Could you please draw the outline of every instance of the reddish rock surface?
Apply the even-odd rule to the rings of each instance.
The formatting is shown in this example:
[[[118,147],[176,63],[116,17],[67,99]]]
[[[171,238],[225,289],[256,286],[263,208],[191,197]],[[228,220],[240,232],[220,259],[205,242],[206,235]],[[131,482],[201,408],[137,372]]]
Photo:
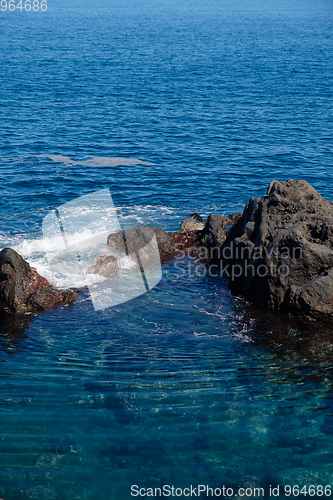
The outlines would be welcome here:
[[[190,256],[196,256],[196,249],[199,244],[198,235],[198,231],[177,231],[170,234],[171,240],[171,244],[176,248],[176,252],[184,252]]]
[[[86,274],[97,274],[103,276],[107,278],[114,277],[118,272],[119,267],[119,263],[117,258],[109,255],[105,255],[103,256],[99,256],[96,261],[95,265],[87,269]]]
[[[36,270],[29,265],[17,252],[10,248],[5,248],[0,253],[0,308],[6,312],[19,313],[29,313],[48,309],[57,305],[72,303],[77,298],[77,294],[71,290],[66,290],[62,292],[55,291],[52,285],[44,278],[38,274]]]

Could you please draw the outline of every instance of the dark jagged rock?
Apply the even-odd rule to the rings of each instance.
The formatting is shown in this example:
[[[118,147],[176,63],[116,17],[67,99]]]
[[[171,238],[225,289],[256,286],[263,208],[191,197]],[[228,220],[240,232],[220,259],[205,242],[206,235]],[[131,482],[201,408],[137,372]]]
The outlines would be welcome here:
[[[208,248],[215,247],[221,247],[225,241],[226,237],[227,217],[220,215],[215,215],[213,214],[208,216],[207,221],[202,231],[199,236],[201,245],[202,245]]]
[[[229,226],[235,224],[242,214],[240,213],[234,213],[227,216],[217,215],[213,214],[208,216],[207,220],[203,229],[198,234],[198,241],[200,246],[208,250],[207,255],[207,260],[215,260],[219,257],[220,249],[226,240],[229,230]]]
[[[7,312],[20,313],[29,313],[51,308],[57,305],[74,302],[77,296],[75,292],[68,290],[61,292],[56,292],[50,283],[44,278],[38,274],[36,270],[29,265],[17,252],[9,248],[5,248],[0,253],[0,308]]]
[[[253,199],[247,203],[242,216],[231,229],[222,250],[224,267],[231,276],[231,284],[253,301],[277,311],[282,310],[296,313],[331,323],[333,318],[333,203],[323,198],[313,187],[303,180],[290,180],[282,182],[272,181],[269,186],[266,197]]]
[[[154,231],[156,238],[160,254],[161,262],[162,264],[166,262],[171,259],[174,255],[175,251],[175,248],[171,240],[170,235],[166,233],[163,229],[156,227],[151,227]]]
[[[206,261],[214,260],[216,257],[215,252],[219,253],[221,247],[225,241],[229,226],[235,223],[242,214],[235,213],[227,216],[217,215],[209,215],[206,222],[197,214],[192,214],[184,219],[180,224],[180,230],[171,233],[171,240],[179,252],[184,252],[191,257]]]
[[[226,219],[225,223],[227,228],[236,224],[242,215],[242,212],[234,212],[236,213],[232,213],[227,216],[226,215]]]
[[[95,265],[87,269],[86,274],[97,274],[108,278],[116,276],[118,273],[119,266],[119,262],[117,258],[113,256],[107,255],[99,256],[96,261]]]
[[[139,249],[141,253],[141,257],[148,261],[150,258],[154,258],[153,254],[154,250],[152,243],[152,240],[155,235],[157,243],[161,261],[162,264],[172,258],[175,252],[175,248],[171,241],[170,237],[163,229],[152,226],[138,226],[118,232],[114,234],[110,234],[107,239],[107,244],[116,250],[120,251],[133,256],[137,255]]]
[[[290,294],[288,298],[288,304],[291,309],[303,311],[301,312],[318,320],[333,321],[333,270],[326,271],[318,277],[303,285],[297,288],[291,287]]]

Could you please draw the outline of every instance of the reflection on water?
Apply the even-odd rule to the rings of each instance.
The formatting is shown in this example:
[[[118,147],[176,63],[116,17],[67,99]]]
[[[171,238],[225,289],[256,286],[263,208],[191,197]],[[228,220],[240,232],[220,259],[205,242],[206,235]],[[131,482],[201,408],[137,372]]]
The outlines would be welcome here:
[[[20,315],[21,316],[16,315],[1,313],[0,311],[0,349],[8,354],[19,348],[23,340],[28,337],[24,334],[30,325],[30,320],[28,316]]]
[[[301,357],[333,364],[333,332],[331,326],[326,324],[314,321],[312,318],[298,318],[295,316],[282,313],[274,313],[251,304],[239,296],[235,296],[235,308],[239,321],[238,328],[242,328],[242,331],[248,335],[250,340],[264,346],[272,352],[275,350],[279,352],[281,357],[290,358]]]

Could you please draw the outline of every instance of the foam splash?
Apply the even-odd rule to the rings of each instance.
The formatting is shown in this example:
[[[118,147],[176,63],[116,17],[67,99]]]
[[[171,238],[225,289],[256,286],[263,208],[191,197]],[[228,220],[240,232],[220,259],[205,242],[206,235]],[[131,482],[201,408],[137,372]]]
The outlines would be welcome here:
[[[104,277],[93,274],[82,275],[58,273],[50,269],[50,259],[58,255],[63,248],[63,237],[58,235],[42,237],[42,227],[39,237],[28,234],[9,235],[4,231],[0,231],[0,249],[7,247],[14,248],[32,267],[36,268],[38,273],[45,278],[57,289],[86,287],[94,283],[104,281]],[[114,209],[117,213],[121,228],[126,229],[139,225],[149,225],[161,227],[167,231],[178,230],[179,222],[192,211],[186,207],[182,208],[164,205],[159,206],[147,205],[118,206],[106,211],[103,217],[96,217],[97,208],[91,205],[88,210],[85,206],[79,209],[73,208],[73,212],[84,214],[86,218],[96,223],[89,228],[76,230],[73,239],[77,242],[91,239],[105,233],[106,221]],[[124,271],[133,269],[136,265],[128,256],[122,256],[118,267]]]
[[[106,280],[103,276],[92,274],[69,274],[52,271],[50,267],[50,260],[58,255],[63,248],[63,236],[58,234],[53,236],[43,237],[33,237],[28,234],[22,234],[10,236],[3,231],[0,234],[0,249],[7,247],[12,248],[20,254],[32,267],[36,268],[37,272],[48,280],[56,289],[77,288],[81,288]],[[165,217],[170,214],[172,220],[175,216],[176,208],[164,206],[157,207],[151,206],[139,206],[115,207],[123,230],[136,225],[156,225],[165,227]],[[105,233],[105,221],[103,217],[97,218],[94,207],[90,207],[90,212],[89,214],[84,206],[81,210],[89,220],[90,217],[97,223],[94,227],[83,229],[81,228],[74,232],[73,239],[77,242],[89,240],[94,238],[99,239],[100,235]],[[121,256],[119,266],[124,271],[129,271],[136,267],[136,263],[128,256]],[[102,251],[101,254],[109,253],[109,249],[106,244],[106,236],[105,241],[106,252]],[[163,219],[163,223],[159,222]]]
[[[13,239],[7,242],[5,246],[9,246],[21,255],[31,266],[35,268],[40,275],[44,277],[57,289],[76,288],[82,288],[105,280],[105,277],[94,274],[71,274],[55,272],[50,269],[49,260],[49,256],[55,256],[59,253],[59,249],[62,242],[59,237],[49,238],[25,239],[21,240]],[[124,270],[130,270],[136,268],[136,263],[128,256],[120,257],[119,267]],[[89,229],[82,234],[82,231],[78,236],[79,238],[88,239],[99,235],[101,232],[93,234]]]
[[[55,257],[59,252],[62,247],[63,241],[60,236],[32,239],[14,240],[6,244],[19,253],[30,265],[35,268],[40,275],[44,277],[57,289],[74,288],[82,288],[94,283],[103,281],[105,279],[101,276],[89,274],[85,275],[79,274],[74,274],[58,273],[51,270],[49,261],[50,257]],[[100,232],[93,233],[89,230],[78,232],[78,239],[88,239],[98,235]]]

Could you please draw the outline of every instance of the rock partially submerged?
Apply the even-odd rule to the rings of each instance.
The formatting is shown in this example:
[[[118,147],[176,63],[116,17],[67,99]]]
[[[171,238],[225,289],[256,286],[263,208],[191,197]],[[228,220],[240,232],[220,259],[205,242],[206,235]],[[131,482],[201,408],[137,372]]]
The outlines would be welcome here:
[[[192,214],[180,223],[180,229],[170,234],[172,243],[176,248],[178,252],[184,253],[189,256],[200,260],[204,262],[208,262],[216,259],[220,254],[221,248],[226,240],[231,225],[235,224],[243,213],[234,213],[227,216],[211,214],[205,222],[198,214]]]
[[[199,241],[198,236],[199,232],[204,228],[205,222],[199,214],[193,213],[185,218],[180,224],[180,228],[177,231],[170,233],[171,243],[174,248],[174,254],[179,256],[179,252],[186,252],[188,256],[196,257],[196,249],[199,245]]]
[[[153,247],[151,243],[154,236],[156,237],[161,264],[164,264],[176,256],[185,254],[189,256],[207,261],[211,259],[210,249],[217,246],[221,247],[226,239],[230,226],[235,223],[242,214],[238,213],[231,214],[227,216],[215,215],[210,215],[206,222],[198,213],[193,213],[185,218],[180,224],[180,229],[168,234],[161,228],[154,226],[138,226],[109,235],[107,239],[107,244],[114,249],[128,255],[135,261],[138,251],[142,252],[147,263],[152,258],[153,252]],[[95,266],[86,271],[92,273],[91,269],[99,269],[97,261]]]
[[[63,292],[57,292],[47,280],[38,274],[36,270],[29,265],[17,252],[10,248],[5,248],[0,253],[0,308],[8,312],[17,313],[29,313],[44,310],[62,304],[73,303],[78,295],[72,290],[67,290]]]
[[[231,287],[255,303],[275,311],[281,311],[333,324],[333,202],[326,200],[309,184],[303,180],[290,180],[282,182],[272,181],[264,198],[252,198],[247,204],[243,213],[235,213],[228,216],[210,214],[205,223],[198,214],[192,214],[181,223],[179,230],[171,234],[172,244],[179,250],[190,256],[219,265],[210,266],[220,271],[216,274],[229,277]]]
[[[193,213],[180,223],[180,230],[167,234],[163,229],[153,226],[138,226],[107,236],[107,243],[117,256],[103,255],[97,258],[96,264],[87,269],[87,273],[100,274],[108,279],[117,276],[120,265],[121,254],[129,256],[133,261],[135,270],[152,268],[160,263],[164,264],[176,256],[188,255],[209,263],[213,261],[215,269],[230,277],[230,286],[253,302],[274,311],[282,311],[333,324],[333,202],[324,199],[313,187],[303,180],[289,180],[283,182],[271,181],[266,196],[259,198],[251,198],[243,212],[227,216],[212,214],[204,221],[200,215]],[[57,292],[47,280],[41,276],[13,250],[8,248],[0,251],[0,310],[22,313],[44,310],[54,306],[73,302],[78,295],[72,291]]]
[[[235,224],[242,214],[240,213],[233,213],[227,216],[213,214],[208,216],[206,223],[202,231],[199,232],[197,237],[200,247],[204,248],[206,252],[201,252],[202,254],[206,253],[206,260],[214,260],[219,259],[220,249],[225,242],[231,225]]]
[[[285,311],[308,316],[318,320],[332,323],[333,319],[333,203],[323,198],[313,187],[303,180],[290,180],[283,182],[272,181],[264,198],[253,198],[247,203],[242,216],[231,230],[222,249],[223,266],[231,277],[231,285],[254,302],[265,306],[275,311]]]
[[[156,260],[154,241],[154,237],[156,238],[160,259],[162,264],[166,262],[172,258],[175,252],[175,247],[172,243],[170,236],[162,229],[154,226],[135,226],[135,227],[112,234],[109,235],[107,239],[107,244],[111,247],[118,251],[123,252],[132,257],[134,261],[137,259],[138,252],[140,251],[141,258],[148,262],[151,260]]]
[[[184,252],[188,255],[197,258],[197,253],[198,247],[200,243],[198,239],[198,231],[194,230],[195,231],[179,231],[174,232],[170,234],[171,242],[175,249],[174,254],[178,256],[180,252]]]

